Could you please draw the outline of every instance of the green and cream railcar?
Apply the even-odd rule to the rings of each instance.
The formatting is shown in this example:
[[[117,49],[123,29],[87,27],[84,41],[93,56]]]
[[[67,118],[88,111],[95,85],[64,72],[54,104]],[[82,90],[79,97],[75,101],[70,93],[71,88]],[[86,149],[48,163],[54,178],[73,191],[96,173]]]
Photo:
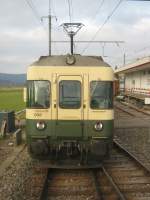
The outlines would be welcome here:
[[[27,97],[26,124],[27,142],[31,155],[40,159],[59,160],[80,160],[80,162],[93,163],[99,161],[108,154],[112,144],[114,119],[113,102],[113,81],[114,77],[112,68],[99,57],[94,57],[76,55],[72,56],[56,56],[42,57],[30,66],[27,73]]]

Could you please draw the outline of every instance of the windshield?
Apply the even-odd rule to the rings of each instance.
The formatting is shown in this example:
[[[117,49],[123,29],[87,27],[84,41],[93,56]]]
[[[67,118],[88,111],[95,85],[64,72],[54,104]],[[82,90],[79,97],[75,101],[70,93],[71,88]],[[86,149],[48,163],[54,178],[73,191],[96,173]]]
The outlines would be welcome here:
[[[113,87],[112,82],[100,81],[92,81],[90,85],[90,94],[91,96],[90,105],[92,109],[111,109],[113,106],[113,89],[112,89]]]
[[[81,104],[81,83],[78,81],[64,80],[59,83],[59,104],[60,108],[68,108],[73,109],[80,108]]]
[[[27,86],[28,86],[27,89],[28,87],[27,94],[27,107],[32,108],[48,108],[50,105],[50,85],[49,81],[28,81]]]

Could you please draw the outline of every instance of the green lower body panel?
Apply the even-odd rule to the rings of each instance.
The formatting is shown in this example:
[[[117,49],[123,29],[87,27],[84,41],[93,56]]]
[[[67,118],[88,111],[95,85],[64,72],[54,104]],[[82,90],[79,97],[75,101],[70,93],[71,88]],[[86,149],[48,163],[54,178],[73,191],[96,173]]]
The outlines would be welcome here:
[[[26,129],[27,137],[33,137],[31,136],[38,137],[49,137],[53,139],[63,138],[68,138],[66,139],[73,138],[87,139],[90,137],[101,137],[99,138],[106,137],[111,137],[113,133],[114,121],[112,120],[101,120],[101,121],[103,124],[103,129],[100,131],[96,131],[94,130],[94,126],[97,121],[93,120],[84,121],[72,120],[62,120],[58,121],[52,120],[41,120],[45,122],[46,126],[47,127],[43,130],[38,130],[36,127],[36,125],[39,120],[33,120],[27,119],[26,122]]]
[[[79,121],[71,120],[53,121],[43,120],[47,127],[43,130],[39,130],[35,127],[38,121],[34,120],[29,120],[29,118],[26,122],[26,126],[27,142],[29,149],[30,153],[35,157],[42,159],[52,159],[56,160],[75,158],[81,161],[94,160],[101,160],[101,158],[107,155],[112,144],[113,132],[113,120],[109,120],[101,121],[103,125],[103,129],[100,131],[95,131],[94,126],[97,121],[90,120],[88,121]]]

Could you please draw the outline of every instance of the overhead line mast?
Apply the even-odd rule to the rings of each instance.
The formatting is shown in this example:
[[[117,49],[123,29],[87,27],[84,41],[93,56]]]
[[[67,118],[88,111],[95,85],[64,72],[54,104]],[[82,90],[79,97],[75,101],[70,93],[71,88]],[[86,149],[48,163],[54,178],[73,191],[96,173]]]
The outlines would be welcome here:
[[[57,19],[56,16],[52,16],[51,13],[51,0],[49,0],[49,15],[48,16],[44,16],[40,19],[43,20],[44,18],[48,18],[48,22],[49,26],[48,25],[49,29],[48,27],[49,31],[49,56],[53,55],[52,54],[52,50],[51,45],[52,42],[51,39],[51,35],[52,23],[51,22],[53,17],[56,18],[57,21]]]
[[[49,0],[49,17],[48,15],[49,21],[49,56],[51,56],[51,17],[52,19],[51,12],[51,0]]]

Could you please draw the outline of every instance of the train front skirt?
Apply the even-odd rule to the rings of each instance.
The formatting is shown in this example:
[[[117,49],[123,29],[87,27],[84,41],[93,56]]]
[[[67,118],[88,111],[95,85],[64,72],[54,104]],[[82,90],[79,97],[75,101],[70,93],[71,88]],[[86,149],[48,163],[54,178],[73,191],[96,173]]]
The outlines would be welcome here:
[[[75,168],[92,168],[99,167],[106,156],[107,157],[109,154],[110,144],[107,139],[95,140],[88,141],[86,142],[68,141],[64,141],[58,144],[54,144],[50,146],[48,144],[47,140],[43,140],[39,139],[31,143],[29,147],[29,151],[32,157],[37,159],[37,163],[38,161],[43,167],[45,166],[51,168],[66,168],[70,169]]]

